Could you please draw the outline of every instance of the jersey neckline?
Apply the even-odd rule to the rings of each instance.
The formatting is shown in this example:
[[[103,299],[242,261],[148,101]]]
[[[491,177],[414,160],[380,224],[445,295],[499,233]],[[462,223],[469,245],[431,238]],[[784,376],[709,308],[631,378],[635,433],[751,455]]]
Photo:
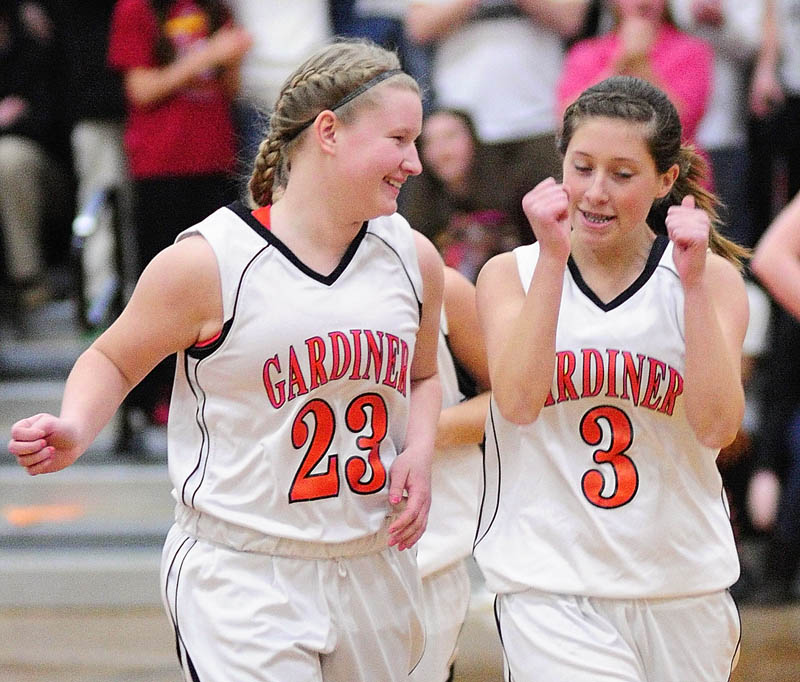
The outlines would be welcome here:
[[[568,260],[568,268],[575,283],[582,292],[598,307],[606,313],[618,307],[628,300],[642,288],[654,273],[669,243],[669,239],[664,235],[657,235],[652,245],[647,261],[643,270],[630,286],[609,302],[603,302],[588,285],[583,278],[572,256]]]
[[[367,231],[368,221],[364,221],[360,229],[347,248],[340,261],[330,274],[324,275],[314,270],[301,261],[288,246],[277,237],[271,230],[268,222],[264,223],[254,216],[252,211],[237,199],[226,207],[233,212],[270,245],[277,249],[299,270],[311,278],[327,286],[333,285],[352,260]],[[268,221],[270,212],[259,210],[259,217]]]

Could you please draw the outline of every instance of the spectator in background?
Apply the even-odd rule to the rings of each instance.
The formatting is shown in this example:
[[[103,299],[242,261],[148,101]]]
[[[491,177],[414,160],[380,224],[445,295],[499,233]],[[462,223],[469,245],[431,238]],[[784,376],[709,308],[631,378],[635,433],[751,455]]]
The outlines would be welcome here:
[[[764,16],[760,49],[751,81],[750,104],[753,120],[756,162],[750,177],[754,199],[757,203],[756,226],[760,237],[751,267],[775,300],[769,355],[764,378],[764,401],[765,423],[761,433],[760,471],[755,474],[751,488],[751,507],[756,511],[769,506],[775,486],[779,489],[777,510],[765,559],[765,582],[756,599],[770,603],[782,603],[796,596],[791,590],[800,562],[800,390],[800,324],[793,301],[796,301],[797,233],[800,185],[800,2],[796,0],[764,0]]]
[[[128,218],[130,200],[128,182],[127,162],[122,143],[125,102],[121,75],[108,66],[107,57],[110,23],[115,0],[92,0],[76,3],[71,0],[49,0],[65,76],[65,86],[70,96],[63,100],[70,126],[70,137],[73,162],[77,183],[77,210],[86,206],[97,191],[112,188],[117,190],[122,224],[120,235],[114,235],[109,221],[99,221],[93,239],[86,243],[83,258],[86,297],[90,300],[100,295],[103,286],[110,277],[119,276],[123,282],[133,279],[134,271],[135,245]],[[114,240],[122,237],[123,259],[127,262],[123,272],[116,272]]]
[[[684,141],[695,142],[698,126],[706,110],[711,92],[713,67],[713,51],[708,43],[680,31],[675,27],[665,0],[612,0],[614,27],[606,34],[577,42],[568,51],[557,87],[558,109],[561,113],[586,88],[612,75],[629,75],[647,80],[666,93],[677,109],[683,129]]]
[[[251,32],[253,44],[244,56],[241,69],[241,91],[234,108],[238,138],[237,153],[240,173],[249,176],[259,144],[265,135],[271,107],[276,100],[283,82],[297,64],[301,62],[332,37],[329,1],[322,0],[229,0],[236,24]]]
[[[69,170],[69,149],[60,113],[64,102],[60,94],[59,61],[54,41],[52,21],[41,5],[32,1],[8,0],[0,4],[0,228],[2,232],[6,271],[11,290],[12,319],[21,332],[25,313],[48,300],[52,292],[48,281],[47,252],[43,244],[43,232],[49,224],[47,218],[68,211],[72,189]],[[49,235],[51,244],[57,243],[53,235]]]
[[[723,232],[732,240],[749,247],[754,247],[757,237],[754,225],[748,185],[748,174],[750,162],[748,134],[748,83],[750,71],[758,50],[763,9],[761,0],[669,0],[669,7],[678,27],[709,42],[714,51],[712,92],[706,112],[697,129],[696,141],[709,155],[715,180],[715,189],[722,202],[721,217],[724,223]]]
[[[753,489],[753,474],[759,467],[760,434],[764,417],[764,408],[761,398],[763,390],[763,366],[769,352],[769,333],[771,318],[771,301],[764,289],[752,280],[745,279],[750,314],[742,350],[742,382],[745,393],[745,411],[741,427],[733,443],[721,449],[717,462],[729,504],[731,521],[740,557],[741,571],[739,579],[731,588],[731,593],[739,603],[749,600],[758,584],[758,567],[754,565],[749,553],[742,553],[743,541],[760,528],[760,520],[753,517],[752,508],[748,503]],[[763,501],[773,506],[774,498],[771,502]]]
[[[180,233],[236,197],[233,175],[235,163],[235,140],[231,106],[238,89],[240,62],[252,43],[248,32],[233,25],[228,8],[218,0],[118,0],[112,18],[108,62],[123,75],[127,104],[124,144],[132,179],[134,225],[138,250],[139,272]],[[141,408],[154,422],[166,423],[168,397],[174,372],[174,355],[161,363],[129,396],[128,406]]]
[[[588,0],[411,0],[407,16],[407,31],[414,42],[432,49],[431,83],[436,106],[466,111],[474,120],[479,140],[484,145],[487,162],[494,172],[494,190],[502,204],[507,200],[502,194],[519,186],[531,186],[548,176],[560,176],[561,167],[556,145],[555,87],[562,66],[564,41],[583,29]]]
[[[766,384],[765,411],[769,414],[771,429],[765,433],[768,438],[759,470],[755,474],[751,488],[752,505],[761,516],[771,517],[769,507],[774,497],[773,489],[779,488],[777,508],[765,558],[764,571],[765,582],[757,597],[762,602],[781,604],[797,598],[792,589],[800,568],[800,360],[797,355],[800,343],[800,253],[800,192],[777,216],[758,243],[751,264],[752,270],[786,314],[774,334],[769,380]]]
[[[431,99],[428,95],[430,88],[430,71],[431,51],[429,46],[419,45],[409,38],[406,29],[406,19],[410,0],[331,0],[330,4],[334,31],[338,35],[367,38],[380,45],[397,53],[405,70],[416,79],[422,89],[424,113],[428,113],[434,105]]]
[[[527,223],[522,212],[521,200],[525,193],[524,185],[515,193],[507,191],[499,197],[494,190],[494,172],[481,155],[481,148],[470,115],[459,110],[439,109],[426,116],[420,141],[424,173],[408,180],[401,196],[400,210],[413,227],[432,239],[442,254],[446,263],[474,282],[481,267],[491,256],[513,248],[525,241],[520,234]]]
[[[800,2],[796,0],[764,0],[764,17],[760,49],[751,83],[750,104],[752,113],[758,118],[779,115],[780,125],[777,131],[780,136],[780,147],[788,165],[788,197],[794,196],[800,188]]]

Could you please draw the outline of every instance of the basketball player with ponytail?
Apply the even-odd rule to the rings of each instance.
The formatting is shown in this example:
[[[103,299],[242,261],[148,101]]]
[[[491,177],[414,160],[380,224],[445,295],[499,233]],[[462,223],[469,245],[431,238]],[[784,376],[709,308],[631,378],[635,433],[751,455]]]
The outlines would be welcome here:
[[[702,188],[703,162],[691,148],[683,147],[677,111],[665,94],[644,80],[618,75],[587,89],[565,111],[559,145],[563,156],[563,180],[545,179],[524,198],[524,209],[538,242],[490,259],[477,279],[478,309],[487,344],[492,396],[486,431],[485,482],[475,554],[490,589],[497,593],[496,616],[505,654],[508,680],[589,682],[728,681],[738,649],[740,630],[737,610],[727,589],[738,578],[739,566],[722,484],[715,462],[719,449],[732,441],[741,423],[745,401],[740,377],[741,349],[748,318],[747,299],[738,261],[747,253],[718,234],[714,197]]]
[[[186,231],[147,266],[123,315],[80,357],[68,380],[60,417],[40,414],[14,424],[9,449],[32,475],[56,471],[74,462],[109,419],[129,389],[168,353],[179,353],[168,428],[168,459],[177,519],[166,540],[162,564],[162,596],[175,632],[179,659],[186,682],[404,681],[422,656],[424,641],[419,577],[412,548],[425,528],[430,501],[430,469],[441,399],[436,360],[443,283],[442,264],[434,247],[395,212],[400,186],[421,169],[415,145],[423,113],[417,82],[401,71],[397,55],[366,41],[341,41],[325,47],[299,67],[281,89],[250,182],[252,205],[230,204]]]

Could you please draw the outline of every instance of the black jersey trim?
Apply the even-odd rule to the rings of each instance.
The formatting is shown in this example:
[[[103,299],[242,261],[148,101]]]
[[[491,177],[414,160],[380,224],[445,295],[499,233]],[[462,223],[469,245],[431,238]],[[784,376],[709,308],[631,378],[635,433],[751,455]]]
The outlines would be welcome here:
[[[395,248],[384,238],[374,233],[367,233],[372,237],[382,242],[395,256],[399,262],[407,278],[418,305],[419,320],[421,321],[422,317],[422,312],[423,306],[421,297],[415,286],[405,263]]]
[[[492,401],[490,401],[488,413],[488,425],[491,429],[491,434],[494,444],[494,450],[496,454],[496,479],[494,483],[496,487],[494,505],[491,516],[482,532],[484,517],[484,508],[487,503],[488,484],[487,467],[488,448],[484,447],[482,460],[483,466],[483,492],[481,500],[475,537],[473,543],[473,551],[486,536],[493,525],[499,511],[501,485],[502,465],[499,446],[494,418],[494,413]],[[484,443],[490,435],[487,431]],[[489,510],[485,513],[488,517]]]
[[[568,267],[573,279],[578,287],[597,307],[606,312],[610,311],[620,306],[634,295],[646,284],[657,268],[661,258],[670,240],[665,235],[657,235],[652,245],[647,261],[643,270],[633,283],[624,291],[606,304],[597,296],[584,280],[571,255],[568,260]]]
[[[241,271],[237,285],[234,300],[233,310],[229,319],[224,322],[219,336],[210,343],[200,346],[193,346],[185,350],[186,354],[196,360],[201,360],[209,356],[217,350],[222,344],[229,334],[236,316],[242,287],[245,276],[253,264],[268,247],[264,247],[255,253]]]
[[[323,275],[310,268],[301,261],[286,244],[279,239],[274,233],[263,226],[252,214],[249,208],[240,201],[235,201],[226,207],[231,210],[269,244],[277,249],[298,269],[309,277],[327,286],[333,285],[352,260],[360,244],[367,232],[368,221],[364,221],[359,231],[349,245],[338,264],[330,274]]]
[[[184,370],[187,383],[195,398],[195,420],[201,435],[201,441],[195,466],[185,479],[181,491],[181,500],[184,505],[194,508],[195,498],[204,481],[210,450],[210,438],[204,415],[206,395],[197,378],[199,364],[195,363],[190,369],[188,354],[184,354]],[[191,499],[187,501],[187,492],[190,483],[198,471],[202,471],[191,495]]]

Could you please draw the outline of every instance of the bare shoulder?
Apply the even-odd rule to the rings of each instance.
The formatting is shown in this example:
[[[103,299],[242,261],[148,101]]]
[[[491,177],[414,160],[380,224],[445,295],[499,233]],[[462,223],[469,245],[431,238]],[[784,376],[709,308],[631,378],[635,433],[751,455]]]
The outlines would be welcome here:
[[[209,243],[201,235],[193,235],[162,250],[143,271],[128,305],[130,312],[143,319],[161,316],[172,321],[181,336],[180,344],[185,347],[214,335],[222,326],[222,300],[220,278],[216,257]]]
[[[479,273],[476,285],[479,293],[493,293],[500,290],[507,291],[515,285],[522,291],[517,268],[516,258],[513,252],[505,252],[497,255],[488,260]]]
[[[709,278],[709,282],[714,289],[723,291],[727,290],[727,295],[733,298],[740,298],[746,300],[746,289],[744,279],[738,268],[731,262],[725,258],[717,254],[709,253],[706,264],[707,274]]]
[[[413,229],[412,232],[419,261],[420,261],[420,267],[432,265],[435,267],[442,267],[442,261],[438,251],[431,241],[421,233]]]
[[[716,254],[709,254],[706,265],[706,273],[709,286],[717,306],[718,313],[732,321],[740,330],[743,336],[749,317],[749,306],[746,285],[742,275],[733,263]]]
[[[428,286],[434,286],[437,291],[441,292],[444,286],[443,263],[440,255],[436,248],[428,238],[415,230],[412,231],[415,244],[420,271],[424,282]]]

